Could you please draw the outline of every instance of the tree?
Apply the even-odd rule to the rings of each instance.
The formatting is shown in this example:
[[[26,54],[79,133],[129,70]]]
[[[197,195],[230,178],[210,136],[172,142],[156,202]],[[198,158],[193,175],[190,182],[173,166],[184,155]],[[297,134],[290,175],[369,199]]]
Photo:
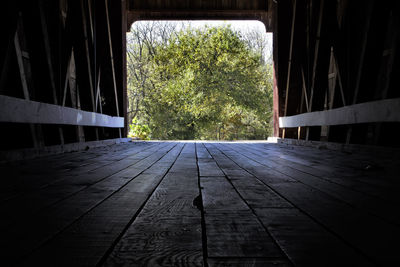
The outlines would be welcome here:
[[[128,92],[129,106],[128,117],[129,121],[138,117],[142,117],[146,110],[143,106],[143,101],[146,96],[146,92],[152,90],[152,82],[149,78],[149,73],[152,71],[150,66],[153,58],[156,52],[156,47],[165,45],[171,37],[171,35],[176,33],[176,23],[168,22],[151,21],[149,22],[136,22],[131,29],[131,31],[127,36],[127,50]]]
[[[153,139],[265,139],[270,133],[271,110],[272,102],[271,92],[270,65],[266,64],[260,49],[250,46],[247,40],[228,26],[197,29],[188,27],[184,30],[176,31],[176,27],[170,27],[155,34],[153,27],[136,30],[147,30],[136,34],[136,39],[142,41],[134,45],[130,53],[134,53],[132,63],[130,91],[135,97],[133,112],[136,118],[136,124],[148,124]]]

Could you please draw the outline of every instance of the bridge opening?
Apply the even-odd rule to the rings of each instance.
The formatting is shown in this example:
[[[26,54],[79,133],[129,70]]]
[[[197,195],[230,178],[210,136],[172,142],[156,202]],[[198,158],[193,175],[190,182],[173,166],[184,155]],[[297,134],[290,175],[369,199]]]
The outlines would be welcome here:
[[[266,139],[273,134],[272,127],[272,100],[273,82],[272,49],[272,34],[266,32],[264,24],[259,21],[209,21],[138,21],[133,24],[127,36],[127,80],[128,108],[127,117],[130,127],[128,136],[137,139],[175,139],[228,140]]]

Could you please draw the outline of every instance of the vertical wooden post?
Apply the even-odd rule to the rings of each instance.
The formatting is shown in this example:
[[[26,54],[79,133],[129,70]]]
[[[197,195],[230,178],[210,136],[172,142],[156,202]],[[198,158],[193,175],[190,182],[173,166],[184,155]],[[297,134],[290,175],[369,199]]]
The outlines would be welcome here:
[[[272,3],[273,23],[273,61],[272,65],[273,69],[273,136],[275,137],[279,137],[280,133],[279,124],[279,98],[278,81],[277,83],[278,77],[278,49],[279,51],[278,42],[278,14],[277,16],[279,6],[278,3],[274,3],[273,5]]]
[[[366,49],[367,47],[369,28],[370,30],[370,25],[372,13],[373,12],[374,0],[369,0],[367,8],[367,12],[363,31],[362,46],[361,44],[360,58],[358,64],[358,70],[357,72],[355,88],[353,97],[352,102],[353,105],[357,103],[357,99],[361,80]],[[352,130],[353,130],[352,126],[349,126],[347,132],[346,140],[346,144],[349,144],[351,139]]]
[[[93,45],[94,39],[94,28],[93,24],[92,7],[92,3],[91,5],[92,0],[88,0],[88,10],[89,18],[90,30],[92,43]]]
[[[311,87],[310,91],[309,110],[310,113],[312,110],[313,100],[314,94],[315,80],[317,65],[319,53],[319,49],[321,32],[322,23],[324,6],[324,0],[321,0],[320,5],[319,16],[317,28],[316,39],[314,54],[313,68],[312,71]],[[307,127],[306,130],[306,140],[309,140],[309,127]]]
[[[291,65],[292,59],[292,55],[294,39],[294,32],[296,16],[296,9],[297,1],[295,0],[293,0],[293,10],[292,23],[291,30],[290,43],[289,52],[288,65],[288,69],[286,83],[285,99],[284,116],[288,115],[287,114],[287,109],[289,93],[290,83]],[[285,133],[286,129],[283,129],[283,133],[282,138],[285,138]]]
[[[307,91],[305,79],[303,67],[301,67],[302,83],[302,91],[301,98],[300,111],[298,112],[302,113],[304,102],[306,106],[306,111],[309,112],[309,107]],[[300,141],[301,137],[301,128],[299,125],[298,130],[298,138]]]
[[[68,75],[66,78],[68,81],[69,88],[71,101],[72,103],[72,107],[75,108],[80,109],[80,102],[79,87],[77,86],[76,79],[76,70],[75,61],[74,50],[72,47],[71,54],[71,55],[68,68],[69,70],[67,71]],[[83,128],[82,126],[77,126],[77,135],[79,142],[84,142],[85,140]]]
[[[108,5],[108,0],[105,0],[105,5],[106,19],[108,38],[109,47],[111,62],[111,66],[113,82],[114,91],[116,108],[117,116],[119,116],[119,107],[117,89],[116,79],[114,61],[113,50],[111,32],[110,27],[110,23]],[[121,138],[121,131],[119,127],[119,134]]]
[[[22,20],[22,15],[20,12],[18,19],[17,25],[17,29],[14,36],[14,44],[20,75],[21,81],[24,97],[26,100],[30,100],[32,91],[32,77],[30,61],[29,54],[27,51],[26,43],[23,29]],[[33,144],[35,148],[39,148],[44,146],[41,126],[39,125],[29,124],[30,128]]]
[[[67,68],[65,78],[64,86],[63,91],[62,106],[65,106],[66,102],[66,97],[69,86],[69,89],[72,107],[80,109],[80,100],[79,89],[77,85],[76,78],[76,74],[75,57],[74,48],[73,45],[70,49],[70,51]],[[66,26],[67,12],[68,2],[61,0],[60,3],[60,11],[61,19],[64,29]],[[84,131],[82,126],[76,126],[76,130],[77,138],[80,143],[85,141]]]
[[[273,128],[274,133],[274,137],[279,137],[279,99],[278,86],[276,74],[276,64],[274,60],[273,65],[273,122],[274,130]]]
[[[127,58],[126,47],[126,41],[127,43],[126,36],[127,28],[126,7],[127,3],[126,0],[121,0],[121,26],[122,30],[121,34],[122,34],[121,38],[122,46],[122,75],[123,79],[122,84],[123,90],[123,104],[124,126],[124,137],[127,137],[128,131],[128,127],[129,123],[127,114],[128,110],[127,83],[127,61],[126,56]]]
[[[83,1],[81,1],[81,6],[82,22],[84,38],[85,48],[85,52],[87,64],[87,70],[89,78],[89,86],[91,98],[92,105],[92,109],[95,113],[95,105],[94,96],[93,83],[91,67],[90,55],[88,39],[87,28],[86,16],[85,9]]]
[[[329,110],[333,108],[335,94],[336,84],[337,78],[338,78],[336,70],[336,65],[333,48],[331,45],[331,51],[329,67],[328,76],[328,90],[325,95],[325,103],[324,110]],[[326,125],[325,125],[321,127],[321,137],[324,137],[328,142],[329,138],[329,134],[330,126]]]
[[[93,112],[96,112],[95,105],[94,95],[93,82],[91,66],[90,55],[88,38],[87,27],[86,15],[84,3],[85,2],[81,1],[81,6],[82,22],[84,38],[87,67],[88,77],[89,83],[89,87],[91,98],[92,108]],[[95,130],[96,138],[96,140],[99,140],[99,137],[97,127]]]
[[[8,43],[6,50],[5,57],[4,61],[1,67],[0,80],[0,94],[4,88],[7,78],[9,70],[10,69],[9,64],[11,57],[11,51],[13,48],[13,44],[14,38],[9,38]]]
[[[375,92],[375,99],[386,99],[389,90],[393,68],[394,62],[399,41],[399,32],[398,28],[399,24],[399,18],[398,14],[394,14],[392,9],[389,15],[387,30],[385,38],[385,44],[383,50],[377,82]],[[375,128],[374,138],[372,143],[377,145],[379,141],[381,131],[382,123],[378,123]],[[371,133],[374,129],[370,129]]]
[[[45,50],[46,54],[46,59],[49,71],[50,84],[52,88],[53,98],[53,103],[58,106],[58,101],[57,96],[55,80],[53,64],[51,56],[51,50],[49,38],[48,33],[48,29],[44,12],[43,0],[40,0],[39,4],[39,8],[41,24],[44,43]],[[60,144],[63,145],[64,143],[64,137],[63,132],[61,127],[58,127],[59,136],[60,140]]]

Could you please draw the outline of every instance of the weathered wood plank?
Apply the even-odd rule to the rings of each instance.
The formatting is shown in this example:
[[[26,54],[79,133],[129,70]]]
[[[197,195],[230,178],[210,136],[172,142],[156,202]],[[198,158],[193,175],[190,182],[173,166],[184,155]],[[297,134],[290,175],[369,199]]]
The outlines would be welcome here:
[[[105,266],[124,265],[155,266],[203,266],[202,236],[201,233],[201,216],[200,211],[193,205],[193,201],[199,194],[197,165],[196,167],[195,144],[186,144],[177,160],[161,183],[157,188],[132,224],[126,231],[113,250],[105,262]]]
[[[202,194],[203,208],[207,214],[211,212],[216,213],[229,211],[233,213],[241,211],[245,211],[250,212],[248,207],[239,196],[232,186],[227,180],[224,176],[220,177],[200,177],[200,184],[202,188]]]
[[[65,187],[73,186],[77,186],[78,190],[70,197],[58,202],[54,205],[42,210],[30,218],[30,228],[24,227],[26,219],[21,220],[9,227],[9,231],[5,235],[1,241],[0,245],[3,251],[7,252],[7,257],[15,259],[17,255],[22,256],[27,255],[64,229],[99,204],[141,173],[150,167],[169,151],[175,144],[168,144],[170,145],[156,151],[149,152],[149,154],[135,164],[112,175],[105,178],[99,179],[99,176],[83,176],[79,179],[65,182]],[[56,196],[52,195],[50,199]]]
[[[209,257],[266,257],[279,259],[283,259],[284,257],[282,252],[265,230],[254,214],[250,211],[225,212],[209,213],[206,208],[205,218],[207,239],[207,251]]]
[[[305,184],[330,195],[339,199],[349,204],[385,220],[400,225],[400,218],[392,212],[396,207],[396,205],[392,203],[355,190],[348,185],[360,185],[359,181],[358,183],[348,179],[339,177],[329,177],[330,175],[323,172],[316,172],[304,165],[283,160],[271,160],[266,158],[264,153],[259,153],[256,149],[252,148],[251,150],[244,149],[250,153],[247,155],[262,164],[280,172],[292,178],[297,181]],[[313,173],[311,174],[307,173],[307,171]]]
[[[277,194],[258,179],[252,174],[248,173],[248,175],[244,176],[234,176],[227,174],[227,177],[232,184],[241,196],[251,208],[268,208],[266,207],[282,208],[293,207],[290,203]],[[229,174],[229,170],[227,162],[230,162],[230,166],[242,169],[234,162],[230,159],[224,154],[220,153],[215,153],[215,149],[211,154],[218,164],[225,162],[225,166],[220,168],[223,172],[227,171]],[[212,151],[211,146],[207,145],[208,148]]]
[[[399,170],[393,162],[393,158],[381,153],[368,155],[356,154],[345,154],[341,152],[333,151],[317,150],[313,148],[307,148],[295,149],[296,147],[281,146],[278,150],[264,147],[261,148],[257,147],[246,148],[249,152],[253,152],[257,151],[258,154],[270,159],[264,163],[274,163],[287,165],[286,160],[291,167],[310,174],[315,175],[350,188],[356,191],[380,197],[384,199],[395,195],[399,188],[396,177]],[[365,167],[376,165],[381,166],[381,169],[370,171]],[[382,178],[376,180],[377,175]],[[395,200],[391,197],[390,201]],[[284,159],[283,163],[280,159]],[[377,188],[379,182],[380,187]],[[394,191],[390,192],[391,188]]]
[[[220,258],[209,258],[208,261],[208,266],[213,267],[229,267],[233,266],[248,267],[270,267],[268,266],[284,267],[293,266],[289,262],[285,260],[266,258],[262,258],[258,257],[254,258],[226,258],[222,257]]]
[[[394,157],[389,159],[386,155],[379,156],[379,160],[372,155],[368,157],[356,155],[349,155],[341,153],[332,158],[328,158],[321,153],[319,159],[308,160],[308,163],[302,164],[297,164],[299,160],[294,160],[292,156],[289,162],[290,167],[315,176],[333,183],[338,184],[354,191],[358,194],[360,193],[365,194],[367,198],[374,197],[378,198],[377,202],[384,200],[389,202],[381,207],[393,205],[395,203],[399,203],[400,199],[397,193],[400,187],[396,177],[399,170],[393,162]],[[286,153],[282,157],[282,153],[276,157],[272,155],[267,155],[259,151],[264,157],[270,157],[272,160],[266,163],[274,164],[280,168],[284,165],[289,166],[286,162],[278,158],[283,158],[287,160]],[[298,154],[298,158],[307,159],[311,153],[318,155],[319,151],[310,151],[307,153]],[[382,167],[375,169],[367,169],[368,166],[377,165]],[[328,167],[323,164],[330,164]],[[331,151],[329,154],[333,154]],[[380,179],[375,178],[380,177]]]
[[[374,156],[364,154],[360,155],[308,148],[259,143],[203,143],[144,142],[139,144],[124,144],[34,160],[24,163],[0,164],[0,171],[12,170],[20,184],[10,177],[1,181],[1,189],[14,186],[20,194],[9,199],[9,209],[15,208],[12,225],[7,215],[2,217],[3,229],[0,250],[4,260],[27,266],[40,264],[62,266],[93,265],[192,266],[306,266],[314,265],[335,266],[346,264],[368,266],[372,264],[395,265],[399,263],[395,245],[400,236],[399,227],[388,221],[390,216],[394,222],[397,215],[386,208],[397,209],[390,201],[371,197],[372,191],[390,193],[394,199],[398,183],[393,175],[395,159],[387,154],[378,161],[387,171],[366,172],[359,169]],[[204,174],[213,173],[218,176],[201,176],[202,169]],[[391,184],[393,191],[385,191]],[[25,197],[25,203],[17,201]],[[0,210],[4,216],[7,209]]]
[[[56,161],[47,160],[33,161],[37,164],[35,168],[30,163],[28,168],[17,169],[11,170],[7,169],[8,177],[14,178],[1,181],[8,184],[2,188],[2,203],[0,209],[4,213],[4,208],[8,205],[11,210],[24,210],[23,206],[18,206],[22,203],[30,203],[39,196],[49,194],[49,189],[54,190],[63,189],[65,185],[65,180],[76,179],[77,176],[85,174],[89,176],[96,176],[100,179],[105,177],[126,167],[135,163],[139,159],[131,160],[135,154],[145,152],[146,150],[154,148],[154,144],[146,147],[140,146],[135,146],[127,151],[122,150],[111,153],[106,150],[104,151],[105,155],[97,157],[93,159],[88,158],[83,155],[68,160],[68,156],[64,159]],[[49,165],[49,168],[43,169],[42,165]],[[64,195],[58,195],[61,200]],[[129,157],[126,156],[125,153],[129,153]],[[34,212],[30,208],[28,212]],[[53,200],[55,202],[58,198]]]
[[[283,258],[283,254],[262,226],[256,217],[248,206],[225,177],[200,177],[200,182],[202,195],[206,229],[207,241],[207,252],[209,257],[260,257]]]
[[[54,264],[58,266],[73,266],[77,265],[94,266],[98,265],[105,254],[130,222],[137,212],[165,175],[176,159],[184,145],[180,144],[175,147],[162,158],[148,169],[124,186],[118,191],[99,205],[85,215],[37,251],[23,263],[30,266],[37,264]],[[56,253],[61,250],[63,253]]]
[[[207,159],[199,159],[198,162],[200,176],[222,176],[224,175],[220,169],[218,167],[214,161]]]
[[[400,237],[400,232],[398,228],[347,204],[320,191],[298,182],[286,183],[271,183],[258,168],[254,168],[246,162],[240,161],[236,158],[232,158],[237,164],[246,169],[287,199],[296,207],[305,212],[315,220],[333,232],[374,261],[383,264],[393,263],[399,261],[396,255],[394,248],[395,240]],[[371,231],[371,229],[381,229],[378,231]],[[248,161],[252,161],[249,157]]]
[[[274,238],[293,262],[295,266],[330,266],[353,265],[372,266],[374,265],[353,249],[345,245],[342,241],[306,215],[297,209],[289,208],[264,208],[258,209],[254,209],[258,216]]]

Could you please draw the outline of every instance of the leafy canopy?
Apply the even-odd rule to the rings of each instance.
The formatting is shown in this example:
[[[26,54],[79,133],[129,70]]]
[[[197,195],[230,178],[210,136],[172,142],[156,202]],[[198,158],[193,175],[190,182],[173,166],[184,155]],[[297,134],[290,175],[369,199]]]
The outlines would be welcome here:
[[[148,75],[148,88],[142,100],[142,105],[146,112],[139,113],[139,120],[148,124],[153,139],[265,139],[270,132],[271,105],[270,66],[264,63],[259,52],[250,48],[237,32],[233,31],[229,26],[183,30],[170,35],[167,42],[157,42],[153,47],[153,54],[148,57],[147,66],[149,70]]]

